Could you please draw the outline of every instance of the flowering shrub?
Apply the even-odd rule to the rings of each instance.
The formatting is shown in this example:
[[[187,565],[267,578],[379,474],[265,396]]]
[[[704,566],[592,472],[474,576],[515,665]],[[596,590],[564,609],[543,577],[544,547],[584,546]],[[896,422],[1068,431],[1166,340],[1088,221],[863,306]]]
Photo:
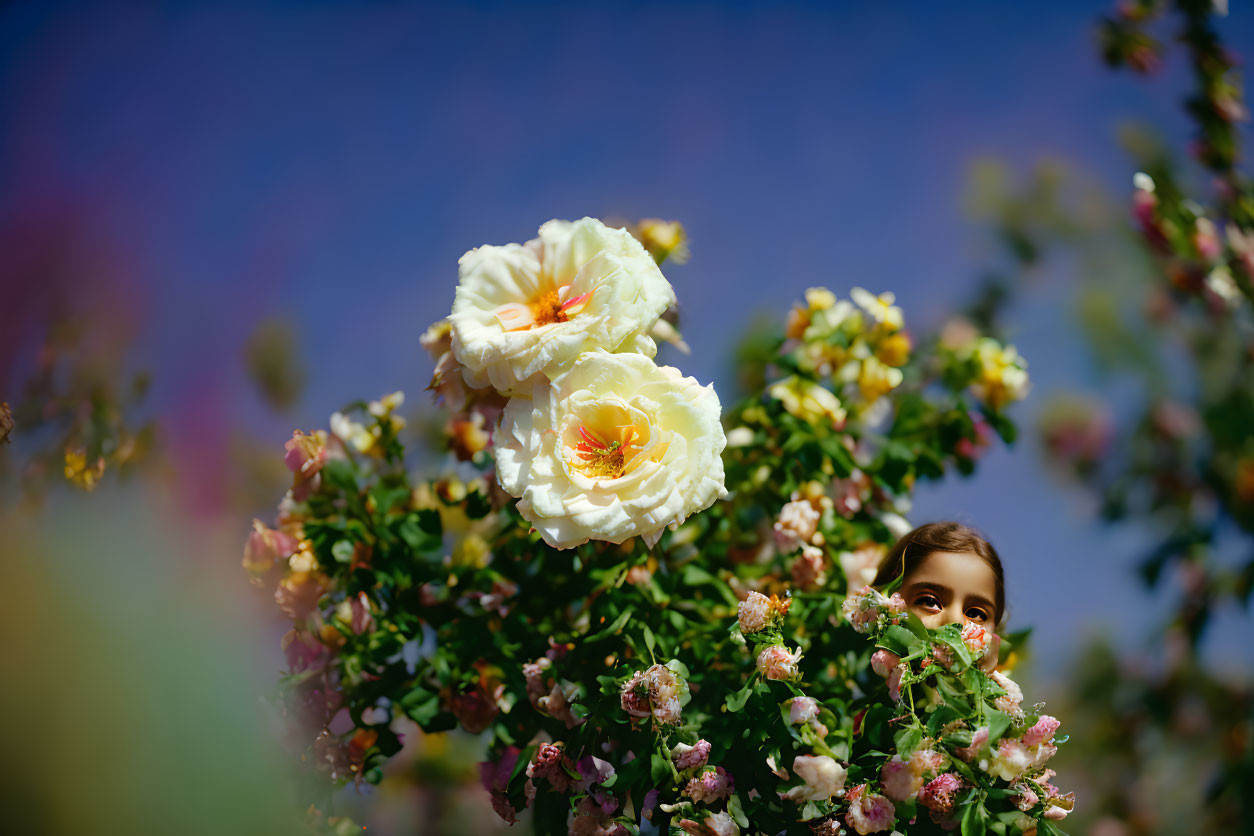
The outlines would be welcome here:
[[[805,832],[836,809],[860,832],[874,832],[897,809],[866,765],[858,761],[857,742],[888,734],[892,710],[863,711],[874,650],[861,634],[895,637],[908,628],[900,598],[866,592],[845,615],[847,591],[864,587],[888,544],[905,531],[910,493],[918,478],[939,478],[953,465],[969,472],[990,431],[1014,437],[1003,408],[1026,392],[1025,364],[1012,349],[971,332],[966,340],[920,340],[910,334],[893,296],[854,289],[850,303],[823,289],[810,289],[772,345],[760,388],[725,413],[712,389],[652,360],[654,340],[683,341],[656,301],[674,299],[658,264],[685,248],[677,225],[642,221],[634,237],[586,219],[546,224],[537,243],[475,250],[462,259],[462,283],[451,321],[436,322],[422,339],[437,364],[431,388],[446,412],[447,469],[435,478],[414,478],[406,470],[400,393],[336,413],[325,430],[294,433],[284,457],[294,479],[272,526],[257,522],[245,551],[245,567],[294,624],[284,640],[290,670],[282,685],[297,747],[334,782],[376,782],[401,743],[391,721],[404,714],[429,733],[460,727],[492,738],[480,776],[498,814],[511,823],[528,807],[537,832],[624,833],[651,827],[689,833]],[[960,818],[971,804],[981,822],[993,785],[931,781],[954,770],[922,768],[933,804]],[[897,675],[894,697],[943,679],[936,672]],[[1017,780],[1040,772],[1019,768],[1017,750],[1002,758]],[[979,746],[955,726],[943,739]],[[626,292],[639,305],[602,304]],[[971,662],[964,648],[947,665]],[[908,658],[913,645],[886,648]],[[920,741],[897,752],[911,758]],[[1009,724],[990,739],[1008,740]]]
[[[994,669],[1001,645],[985,627],[971,622],[930,631],[915,617],[891,606],[883,594],[867,588],[848,597],[843,610],[856,618],[871,611],[880,617],[853,623],[857,630],[868,633],[877,649],[872,658],[873,673],[887,681],[880,689],[869,685],[870,696],[861,702],[851,744],[853,754],[845,781],[858,785],[848,792],[842,817],[839,803],[811,808],[810,813],[832,813],[861,834],[894,827],[905,833],[904,824],[926,813],[932,822],[947,830],[961,825],[963,832],[1057,832],[1050,822],[1064,818],[1074,806],[1074,794],[1063,794],[1050,783],[1054,773],[1044,765],[1057,751],[1059,720],[1024,706],[1021,688],[1003,673]]]

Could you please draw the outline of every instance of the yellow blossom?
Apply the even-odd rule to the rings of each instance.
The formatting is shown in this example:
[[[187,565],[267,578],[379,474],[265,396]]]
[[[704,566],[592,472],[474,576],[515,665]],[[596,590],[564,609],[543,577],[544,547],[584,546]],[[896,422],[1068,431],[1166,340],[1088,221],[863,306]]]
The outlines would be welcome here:
[[[451,564],[455,566],[481,569],[485,567],[489,561],[491,554],[488,544],[481,536],[470,534],[459,541],[453,550],[451,557]]]
[[[1002,347],[997,341],[990,338],[982,338],[977,342],[974,353],[978,366],[977,376],[972,386],[977,396],[995,411],[1012,402],[1022,399],[1026,394],[1028,386],[1026,362],[1012,345]]]
[[[837,300],[834,294],[829,289],[820,287],[809,288],[805,292],[805,296],[808,307],[811,312],[828,309],[834,306]]]
[[[877,358],[888,366],[897,367],[903,366],[908,360],[911,347],[910,338],[902,331],[897,331],[880,340],[875,352]]]
[[[293,572],[312,572],[318,569],[319,564],[312,550],[313,546],[311,540],[305,539],[298,544],[297,551],[291,555],[288,561],[289,569]]]
[[[860,365],[857,381],[862,396],[868,403],[872,403],[901,384],[904,375],[900,370],[884,363],[872,356],[863,359]]]
[[[404,393],[401,391],[396,391],[383,397],[379,400],[373,401],[368,405],[368,409],[369,413],[377,418],[382,418],[389,415],[403,404],[404,400]]]
[[[65,449],[64,477],[77,487],[87,491],[93,491],[103,474],[105,467],[105,461],[103,457],[99,457],[89,465],[85,448]]]
[[[886,326],[893,330],[900,329],[903,325],[902,310],[894,305],[895,294],[888,292],[876,296],[861,287],[853,287],[850,293],[851,299],[872,317],[876,323]]]
[[[791,376],[769,386],[768,394],[782,403],[787,411],[797,417],[810,422],[817,422],[825,420],[836,426],[842,426],[846,417],[846,411],[834,394],[819,384],[795,376]]]
[[[330,419],[330,428],[332,433],[351,446],[364,453],[370,453],[376,442],[376,436],[364,425],[351,419],[339,412],[334,412]]]
[[[688,260],[689,254],[686,232],[679,221],[666,221],[654,218],[640,220],[636,229],[638,238],[646,249],[658,263],[668,260],[678,264],[683,264]]]

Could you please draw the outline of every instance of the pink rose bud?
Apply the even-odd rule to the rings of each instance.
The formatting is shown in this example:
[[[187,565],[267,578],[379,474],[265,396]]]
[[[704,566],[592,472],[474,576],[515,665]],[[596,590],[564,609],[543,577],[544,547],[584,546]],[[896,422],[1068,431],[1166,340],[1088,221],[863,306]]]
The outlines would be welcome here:
[[[877,675],[883,678],[887,678],[892,671],[900,662],[899,656],[887,650],[881,649],[875,652],[871,658],[871,664],[874,671]]]
[[[1023,734],[1022,740],[1024,745],[1031,747],[1045,742],[1051,738],[1060,726],[1060,721],[1051,716],[1043,715],[1038,719],[1036,723]]]
[[[789,716],[791,724],[800,724],[805,723],[817,716],[819,710],[817,702],[812,698],[806,696],[794,697],[790,702],[790,712]]]

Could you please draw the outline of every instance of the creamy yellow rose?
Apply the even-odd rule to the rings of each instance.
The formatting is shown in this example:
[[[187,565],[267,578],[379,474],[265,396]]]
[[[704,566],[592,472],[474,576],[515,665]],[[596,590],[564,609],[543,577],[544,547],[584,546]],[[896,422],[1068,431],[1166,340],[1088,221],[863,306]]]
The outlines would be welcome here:
[[[646,249],[624,229],[611,229],[595,219],[587,217],[575,222],[552,220],[540,227],[539,237],[524,244],[479,247],[465,254],[459,262],[459,282],[451,315],[453,355],[462,366],[466,384],[476,388],[491,386],[504,393],[525,392],[531,386],[568,368],[581,353],[597,349],[654,356],[657,347],[649,334],[662,313],[675,302],[674,291]]]
[[[726,494],[721,454],[727,443],[720,422],[720,403],[712,386],[702,386],[672,367],[659,367],[645,356],[597,351],[582,355],[568,372],[534,386],[530,397],[515,397],[509,401],[494,440],[498,482],[505,491],[519,499],[518,510],[553,548],[565,549],[593,539],[619,543],[639,535],[652,547],[667,525],[673,528]]]

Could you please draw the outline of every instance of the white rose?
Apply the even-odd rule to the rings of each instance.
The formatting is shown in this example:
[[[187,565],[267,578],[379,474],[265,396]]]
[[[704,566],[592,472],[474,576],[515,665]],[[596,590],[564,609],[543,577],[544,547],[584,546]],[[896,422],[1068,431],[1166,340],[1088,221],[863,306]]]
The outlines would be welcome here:
[[[793,770],[804,783],[788,790],[783,796],[799,803],[810,801],[826,801],[843,789],[846,778],[846,769],[829,756],[798,755],[794,760]]]
[[[459,284],[449,320],[452,326],[452,353],[462,365],[466,384],[479,389],[489,385],[506,394],[524,390],[542,376],[550,378],[571,365],[580,354],[598,348],[620,352],[637,352],[653,357],[657,347],[649,335],[661,314],[675,302],[674,292],[648,252],[626,230],[608,228],[598,220],[587,217],[575,222],[552,220],[541,226],[538,238],[521,245],[482,246],[466,253],[459,261]]]
[[[533,387],[531,398],[517,397],[509,401],[494,441],[498,481],[506,493],[519,498],[518,509],[549,545],[563,550],[593,539],[619,543],[639,535],[651,547],[667,526],[675,528],[691,514],[704,509],[726,494],[721,456],[726,441],[720,422],[720,404],[712,386],[704,387],[672,367],[658,367],[647,356],[596,351],[582,355],[567,373]]]

